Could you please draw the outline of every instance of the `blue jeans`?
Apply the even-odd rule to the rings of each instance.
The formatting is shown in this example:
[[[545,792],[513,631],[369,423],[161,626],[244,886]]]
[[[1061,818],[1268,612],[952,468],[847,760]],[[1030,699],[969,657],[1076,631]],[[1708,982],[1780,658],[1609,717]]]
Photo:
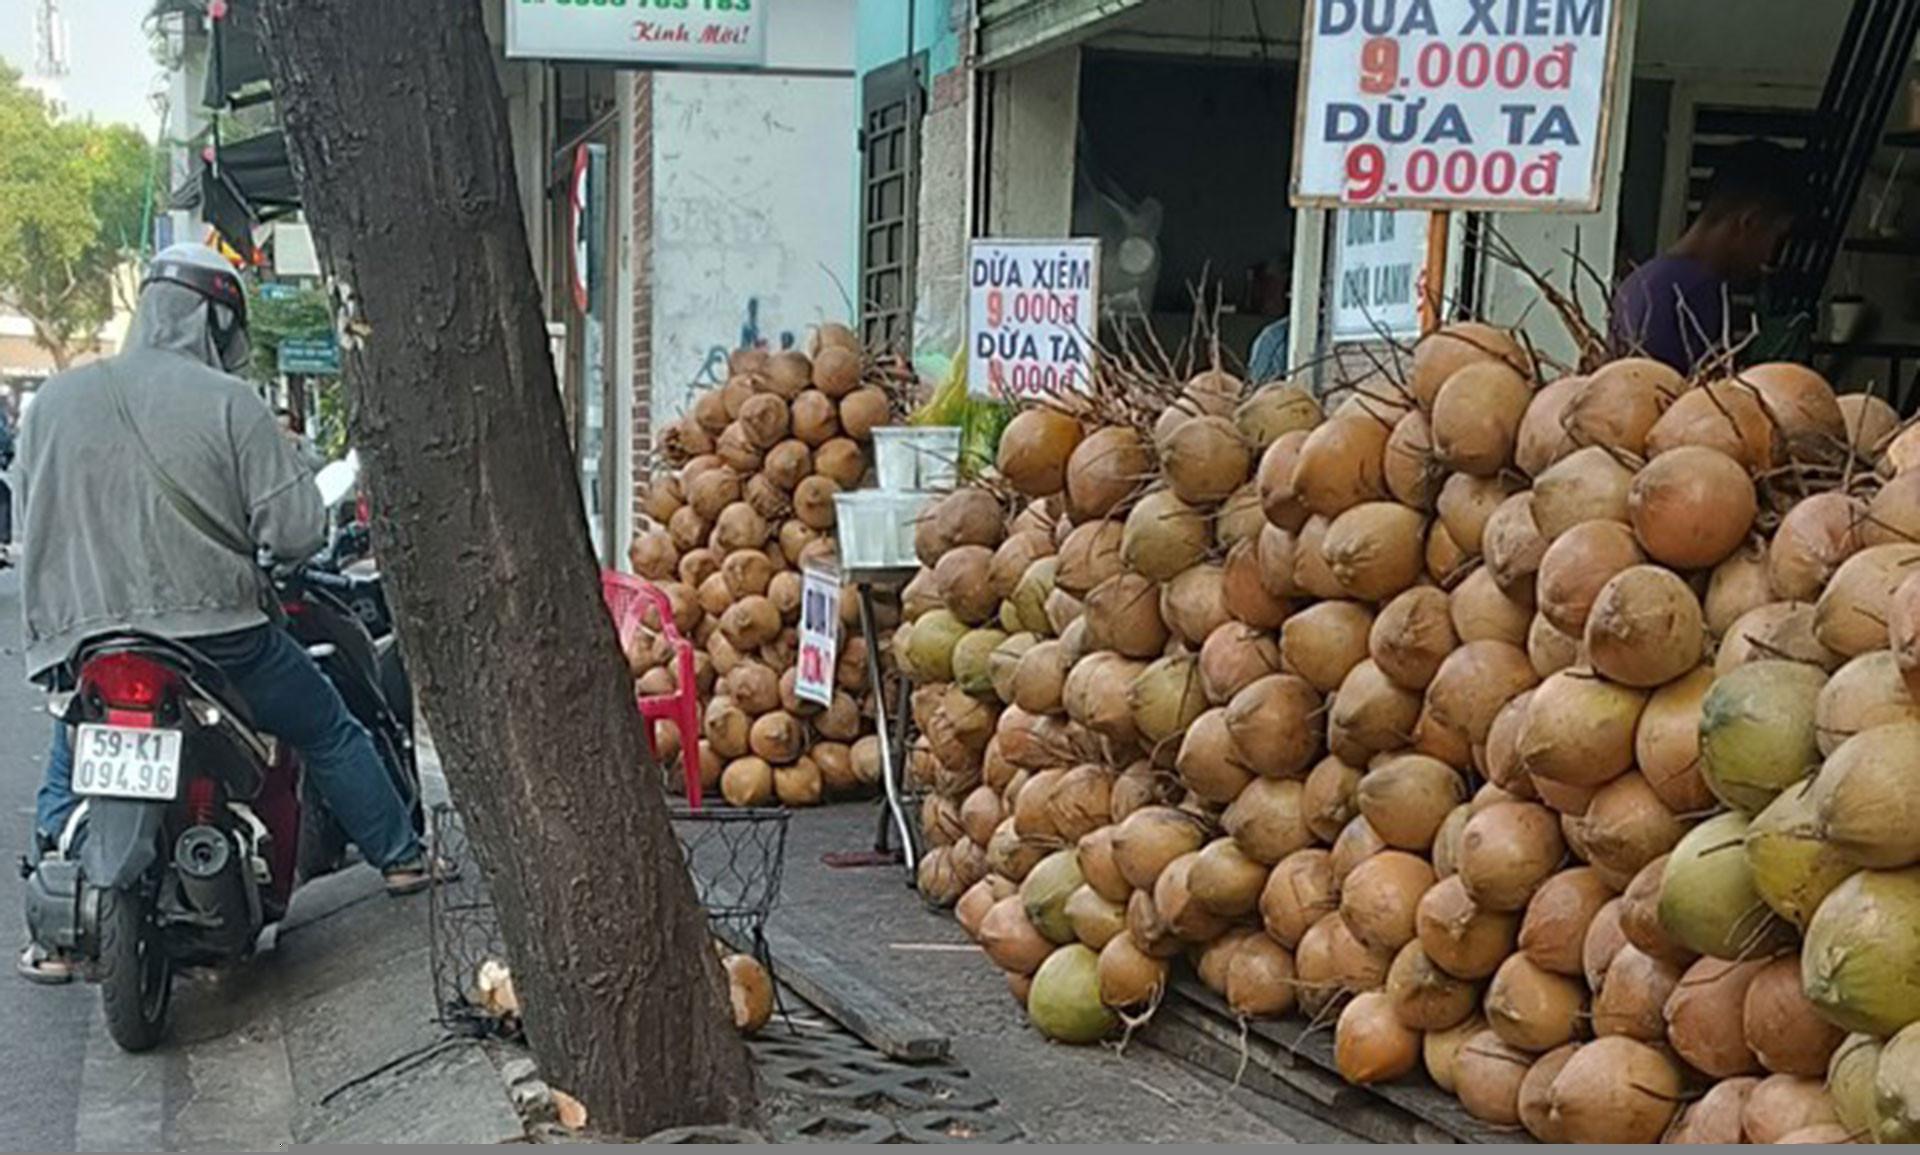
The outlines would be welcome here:
[[[263,627],[235,634],[189,641],[196,651],[219,665],[261,728],[292,745],[334,817],[368,862],[384,870],[411,862],[424,855],[408,811],[365,728],[351,714],[339,693],[297,642],[279,628]],[[56,723],[46,776],[37,798],[36,825],[41,838],[57,841],[78,801],[71,791],[72,749],[67,725]]]

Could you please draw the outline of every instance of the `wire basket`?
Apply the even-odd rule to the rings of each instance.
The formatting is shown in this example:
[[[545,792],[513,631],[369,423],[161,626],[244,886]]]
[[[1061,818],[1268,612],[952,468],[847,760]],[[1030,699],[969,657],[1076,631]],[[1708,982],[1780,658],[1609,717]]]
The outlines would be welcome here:
[[[670,805],[671,820],[698,897],[715,928],[734,941],[746,940],[763,963],[770,963],[765,940],[765,925],[778,901],[782,881],[790,812],[783,808],[711,808],[695,811],[680,802]]]
[[[520,1031],[519,1015],[512,996],[482,989],[483,977],[492,978],[491,966],[505,967],[507,956],[497,912],[462,817],[450,803],[440,803],[430,811],[430,836],[438,854],[465,866],[459,879],[428,889],[430,968],[438,1022],[449,1031],[472,1036],[513,1036]]]

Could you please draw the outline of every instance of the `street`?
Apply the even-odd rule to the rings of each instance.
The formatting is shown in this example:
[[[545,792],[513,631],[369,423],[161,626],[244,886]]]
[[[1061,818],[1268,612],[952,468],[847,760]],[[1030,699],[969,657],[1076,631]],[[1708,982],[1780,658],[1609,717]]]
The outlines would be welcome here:
[[[302,888],[288,920],[265,936],[264,949],[252,961],[219,973],[195,972],[176,978],[172,1037],[153,1053],[122,1054],[106,1033],[96,990],[78,982],[64,987],[36,987],[10,972],[0,978],[0,1034],[18,1047],[0,1087],[0,1150],[118,1150],[273,1149],[299,1142],[488,1142],[519,1132],[490,1062],[476,1049],[460,1048],[366,1086],[368,1103],[345,1091],[383,1065],[438,1043],[427,964],[425,899],[387,900],[373,871],[357,867]],[[18,574],[0,570],[0,786],[9,813],[0,827],[0,849],[10,873],[0,920],[9,952],[24,944],[24,922],[11,867],[31,845],[32,806],[47,740],[42,698],[22,679]],[[428,767],[429,790],[442,790],[436,768]]]

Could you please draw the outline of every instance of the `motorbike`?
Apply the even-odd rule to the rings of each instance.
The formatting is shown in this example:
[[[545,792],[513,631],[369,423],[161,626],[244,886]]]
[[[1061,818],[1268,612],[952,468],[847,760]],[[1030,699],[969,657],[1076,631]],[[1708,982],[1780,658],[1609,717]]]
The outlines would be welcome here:
[[[138,1053],[158,1045],[168,1028],[173,980],[178,969],[240,962],[252,954],[263,929],[284,917],[296,887],[347,862],[347,839],[308,783],[294,751],[258,729],[219,668],[179,641],[129,631],[90,639],[73,657],[71,691],[55,695],[50,709],[73,729],[73,789],[81,801],[62,841],[69,852],[34,863],[27,872],[26,922],[36,944],[81,960],[86,977],[99,986],[108,1032],[120,1048]],[[288,631],[303,645],[368,730],[418,829],[422,819],[410,686],[376,571],[363,564],[350,573],[332,556],[341,535],[338,529],[320,557],[273,574]],[[341,474],[318,478],[330,512],[341,502]],[[368,617],[385,622],[385,634],[375,635]]]

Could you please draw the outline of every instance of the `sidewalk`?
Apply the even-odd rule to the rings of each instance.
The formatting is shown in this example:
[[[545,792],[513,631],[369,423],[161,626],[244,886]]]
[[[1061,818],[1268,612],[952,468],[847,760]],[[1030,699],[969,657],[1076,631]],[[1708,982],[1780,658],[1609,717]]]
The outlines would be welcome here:
[[[814,971],[829,970],[881,993],[951,1038],[951,1055],[1031,1142],[1354,1143],[1357,1137],[1225,1080],[1206,1074],[1136,1040],[1123,1055],[1108,1047],[1067,1047],[1050,1043],[1029,1026],[1001,976],[947,913],[930,910],[918,899],[902,867],[830,868],[821,863],[822,853],[871,849],[875,819],[873,804],[852,804],[795,813],[791,821],[783,887],[769,933],[778,940],[802,943],[814,954]],[[776,967],[781,964],[781,941],[774,942]]]

